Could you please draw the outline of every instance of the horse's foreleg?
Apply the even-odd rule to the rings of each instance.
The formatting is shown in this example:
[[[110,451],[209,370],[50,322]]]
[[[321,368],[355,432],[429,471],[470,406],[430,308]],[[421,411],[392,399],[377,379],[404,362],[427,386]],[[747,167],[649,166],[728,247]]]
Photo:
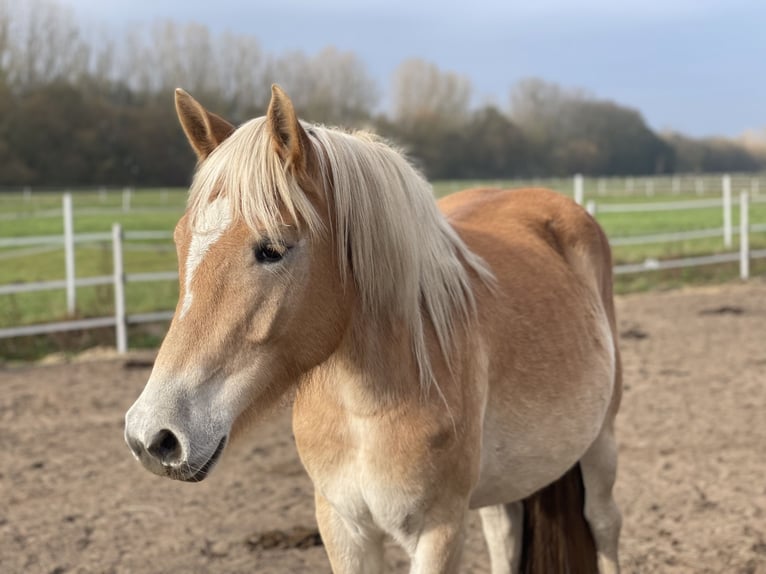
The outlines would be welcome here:
[[[585,503],[584,514],[592,532],[598,556],[599,570],[601,574],[615,574],[619,572],[618,547],[622,518],[614,499],[612,490],[616,478],[617,462],[617,448],[612,424],[607,423],[596,440],[582,458],[580,463],[585,493]]]
[[[328,501],[317,492],[315,496],[316,516],[322,540],[334,574],[382,574],[384,570],[383,543],[383,532],[364,530],[346,522],[332,507]]]
[[[482,522],[482,526],[490,557],[492,574],[516,574],[519,570],[522,548],[523,526],[523,502],[516,502],[503,505],[484,507],[479,510]]]
[[[410,574],[456,574],[459,570],[464,540],[467,513],[464,509],[460,514],[451,516],[449,520],[435,522],[426,517],[423,528],[417,540],[415,550],[411,557],[412,562]]]

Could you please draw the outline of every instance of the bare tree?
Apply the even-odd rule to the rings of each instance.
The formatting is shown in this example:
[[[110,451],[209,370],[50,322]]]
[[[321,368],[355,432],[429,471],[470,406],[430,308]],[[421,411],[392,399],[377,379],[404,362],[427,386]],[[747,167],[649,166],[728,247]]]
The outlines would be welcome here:
[[[90,52],[89,47],[83,39],[78,25],[71,10],[51,0],[28,0],[24,2],[4,3],[3,21],[5,21],[6,45],[4,59],[7,63],[8,73],[13,83],[19,86],[33,86],[57,80],[75,81],[85,75],[88,71]]]
[[[11,56],[10,32],[11,22],[11,14],[9,8],[9,4],[8,0],[0,0],[0,78],[4,78],[8,72],[9,60]]]
[[[469,116],[472,91],[471,81],[466,77],[452,72],[442,72],[435,64],[419,59],[411,59],[402,63],[395,72],[393,79],[392,101],[393,119],[406,126],[427,118],[436,118],[446,124],[459,124]]]
[[[290,52],[272,60],[268,71],[273,81],[280,83],[290,93],[297,108],[309,119],[329,124],[356,124],[370,117],[378,103],[378,87],[366,70],[364,65],[355,54],[338,50],[333,47],[327,47],[313,57],[309,57],[301,52]]]
[[[228,33],[214,35],[206,25],[192,23],[183,25],[168,21],[156,24],[148,30],[139,27],[130,29],[125,37],[119,58],[126,82],[135,90],[158,94],[167,92],[177,87],[181,87],[206,101],[210,105],[214,104],[220,107],[222,112],[232,115],[237,119],[243,119],[256,110],[264,111],[270,93],[267,75],[267,60],[256,38]]]
[[[312,59],[312,74],[314,83],[311,104],[318,118],[327,123],[356,123],[369,117],[378,102],[378,89],[374,81],[368,74],[363,64],[356,55],[350,52],[342,52],[333,47],[326,47]]]
[[[302,51],[290,51],[271,58],[267,65],[266,75],[271,83],[279,83],[289,94],[299,113],[305,114],[310,102],[312,89],[314,88],[311,59]]]
[[[558,85],[535,78],[528,78],[518,82],[512,89],[510,97],[510,115],[514,122],[523,128],[531,140],[542,145],[555,138],[554,133],[568,130],[569,126],[575,119],[573,115],[575,108],[573,104],[584,101],[588,98],[583,91],[575,89],[565,89]]]
[[[217,91],[218,72],[215,65],[210,30],[204,25],[191,23],[180,26],[172,21],[157,22],[150,30],[145,40],[147,44],[139,52],[144,67],[149,67],[150,86],[154,90],[167,91],[180,86],[202,97],[208,97]]]
[[[96,81],[105,84],[115,81],[120,81],[119,77],[115,75],[115,55],[116,53],[115,44],[112,38],[103,35],[94,42],[98,45],[92,51],[90,69],[92,75]]]
[[[256,113],[264,112],[270,98],[270,87],[267,76],[267,60],[257,40],[253,37],[225,33],[216,40],[215,47],[215,58],[218,75],[218,88],[223,98],[229,105],[227,112],[237,119],[243,119]]]

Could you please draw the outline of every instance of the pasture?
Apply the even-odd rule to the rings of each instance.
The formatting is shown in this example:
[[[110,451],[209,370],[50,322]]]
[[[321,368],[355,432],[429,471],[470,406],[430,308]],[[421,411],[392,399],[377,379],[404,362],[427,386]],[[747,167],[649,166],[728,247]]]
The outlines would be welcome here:
[[[169,235],[185,207],[186,189],[145,189],[133,191],[127,201],[122,189],[73,191],[74,234],[108,233],[116,221],[127,231],[165,231],[168,238],[126,242],[124,256],[126,273],[176,270],[175,250]],[[673,179],[585,179],[585,198],[603,206],[644,203],[689,201],[720,198],[720,176],[688,178],[677,185]],[[0,193],[0,239],[64,234],[61,213],[61,191],[35,193],[10,192]],[[689,231],[722,227],[721,206],[682,211],[614,212],[597,213],[597,217],[611,239],[660,233]],[[64,250],[62,245],[34,245],[23,247],[0,247],[0,285],[61,279],[65,276]],[[0,328],[66,319],[66,298],[63,290],[0,295]],[[616,291],[620,293],[679,286],[683,284],[726,280],[737,276],[736,263],[627,275],[616,277]],[[720,236],[641,245],[622,245],[613,247],[615,264],[639,263],[649,259],[670,259],[731,251],[737,247],[725,248]],[[138,313],[173,309],[177,299],[177,286],[174,281],[128,284],[126,298],[129,312]],[[110,241],[78,242],[75,252],[76,277],[86,277],[112,274],[112,254]],[[110,315],[115,303],[111,284],[77,288],[77,317],[94,317]],[[462,188],[485,185],[507,187],[541,185],[572,195],[572,181],[568,178],[546,180],[510,181],[436,182],[433,187],[438,197]],[[758,193],[760,180],[749,176],[734,177],[734,195],[746,187]],[[750,205],[750,221],[754,224],[766,225],[766,203],[756,203]],[[766,249],[766,232],[756,232],[750,237],[751,249]],[[766,259],[751,262],[753,276],[766,271]],[[735,205],[732,215],[734,229],[738,226],[739,212]]]
[[[0,507],[0,571],[5,572],[214,572],[241,573],[330,572],[328,563],[315,532],[312,487],[295,453],[287,407],[277,411],[226,452],[220,467],[206,483],[184,484],[154,477],[133,460],[122,438],[124,412],[145,384],[153,356],[146,352],[123,358],[93,354],[73,363],[0,370],[0,436],[2,500]],[[625,372],[625,393],[617,424],[621,456],[616,493],[624,515],[621,561],[626,573],[766,573],[766,425],[763,421],[766,402],[763,374],[766,363],[766,281],[755,278],[747,283],[618,296],[617,307]],[[477,516],[473,516],[463,572],[488,573],[488,564]],[[390,548],[389,562],[396,573],[406,571],[403,555]]]

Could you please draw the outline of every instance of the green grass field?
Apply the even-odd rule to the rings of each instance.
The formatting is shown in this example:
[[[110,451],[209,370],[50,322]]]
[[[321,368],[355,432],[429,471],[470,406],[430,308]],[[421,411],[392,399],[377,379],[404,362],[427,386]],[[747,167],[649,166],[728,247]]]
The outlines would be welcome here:
[[[146,189],[131,193],[130,211],[123,211],[122,190],[73,192],[75,233],[110,232],[113,222],[120,222],[126,231],[164,230],[170,233],[184,209],[187,191],[181,189]],[[20,193],[0,193],[0,239],[63,234],[60,193],[34,193],[26,198]],[[721,207],[684,211],[596,214],[610,238],[723,227]],[[63,279],[65,275],[63,247],[54,245],[18,247],[0,247],[0,285],[36,281]],[[61,290],[0,296],[0,328],[66,319],[65,292]],[[721,281],[736,277],[738,272],[736,263],[680,270],[620,276],[616,279],[617,292],[623,292],[675,286],[691,282]],[[641,262],[648,258],[669,259],[737,250],[738,238],[735,234],[733,247],[725,250],[722,237],[634,246],[614,247],[615,264]],[[174,246],[169,240],[129,241],[125,243],[124,260],[126,273],[176,270],[177,264]],[[174,308],[177,298],[177,283],[165,282],[128,284],[126,293],[129,314]],[[669,185],[652,195],[619,193],[599,195],[595,182],[585,186],[586,198],[601,204],[683,201],[714,198],[713,183],[709,183],[705,194],[689,193],[669,194]],[[112,274],[111,242],[78,243],[76,249],[76,277]],[[107,316],[113,312],[113,295],[111,286],[78,288],[77,293],[77,315],[81,317]],[[487,185],[508,186],[509,182],[438,182],[433,186],[438,197],[462,188]],[[766,224],[766,203],[753,203],[750,207],[751,224]],[[538,183],[571,195],[571,179],[562,179]],[[766,233],[751,233],[751,249],[766,248]],[[752,261],[752,274],[766,273],[766,261]],[[735,231],[739,221],[739,208],[734,206],[732,215]],[[634,185],[640,190],[642,181],[637,179]]]

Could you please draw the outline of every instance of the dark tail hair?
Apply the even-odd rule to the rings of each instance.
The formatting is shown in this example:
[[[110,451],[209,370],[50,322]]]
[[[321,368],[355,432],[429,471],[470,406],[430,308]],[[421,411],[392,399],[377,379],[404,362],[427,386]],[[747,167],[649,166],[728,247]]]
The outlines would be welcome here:
[[[578,463],[560,478],[548,486],[532,495],[523,501],[524,517],[521,566],[520,573],[525,574],[593,574],[598,572],[596,549],[590,528],[584,517],[584,490],[580,465]]]

